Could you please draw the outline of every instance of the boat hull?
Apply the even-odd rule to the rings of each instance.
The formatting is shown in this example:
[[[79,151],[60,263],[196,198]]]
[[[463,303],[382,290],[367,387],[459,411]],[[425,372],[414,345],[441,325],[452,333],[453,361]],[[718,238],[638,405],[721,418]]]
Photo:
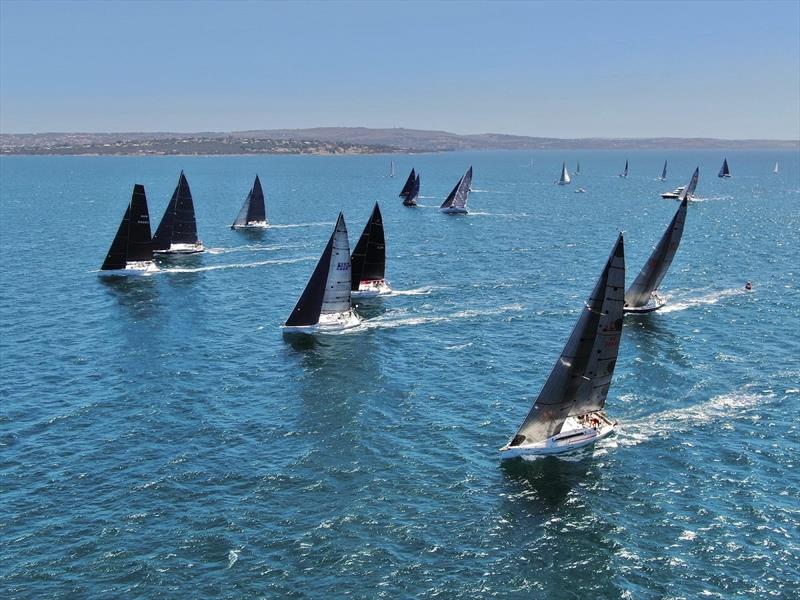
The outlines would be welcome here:
[[[369,281],[361,281],[358,290],[351,291],[351,297],[358,298],[367,298],[387,295],[391,294],[392,290],[385,280],[371,280]]]
[[[126,263],[126,267],[123,269],[117,269],[101,270],[99,273],[104,276],[147,276],[160,271],[157,265],[151,261],[136,261]]]
[[[361,323],[361,319],[352,311],[341,313],[321,314],[319,322],[308,326],[282,326],[284,333],[327,333],[336,332],[355,327]]]
[[[256,221],[250,222],[244,225],[232,225],[231,228],[236,230],[251,229],[265,229],[269,227],[268,221]]]
[[[417,204],[416,200],[407,200],[407,199],[402,202],[403,206],[411,207],[415,207],[418,205]]]
[[[643,314],[653,312],[663,307],[666,303],[662,297],[654,293],[646,304],[640,307],[630,307],[626,306],[622,309],[624,314]]]
[[[201,253],[205,251],[203,243],[198,241],[196,244],[172,244],[169,249],[157,250],[152,251],[154,254],[163,255],[180,255]]]
[[[569,417],[562,428],[562,431],[542,442],[512,446],[507,445],[501,448],[501,460],[508,460],[516,458],[531,459],[539,456],[562,455],[584,448],[614,433],[617,423],[609,420],[602,412],[588,414],[589,419],[594,418],[596,424],[591,426],[586,418],[582,424],[576,417]]]
[[[441,213],[452,215],[463,215],[468,214],[467,208],[452,207],[448,207],[450,208],[445,208],[441,209]]]

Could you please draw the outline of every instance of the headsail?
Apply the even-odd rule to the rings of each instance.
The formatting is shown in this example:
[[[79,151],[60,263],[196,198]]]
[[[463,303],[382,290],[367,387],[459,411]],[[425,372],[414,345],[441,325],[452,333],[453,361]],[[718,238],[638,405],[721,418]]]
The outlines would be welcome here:
[[[414,167],[412,169],[400,193],[399,192],[399,197],[403,198],[407,198],[409,195],[416,179],[416,175]]]
[[[585,414],[592,406],[603,407],[615,364],[622,328],[622,291],[624,287],[624,246],[623,237],[620,233],[608,260],[572,331],[566,345],[532,407],[509,446],[542,441],[560,432],[566,418],[571,414]]]
[[[231,228],[240,227],[245,227],[248,223],[261,222],[266,222],[266,216],[264,196],[260,180],[258,175],[256,175],[254,183],[245,200],[243,205]]]
[[[730,177],[730,173],[727,161],[727,159],[725,158],[722,166],[717,176],[721,178],[726,177]]]
[[[667,160],[665,160],[664,165],[662,171],[661,177],[660,178],[662,181],[666,179],[667,171]]]
[[[692,199],[698,183],[699,179],[699,167],[697,167],[694,172],[689,184],[682,190],[680,195],[678,199],[681,200]]]
[[[350,300],[350,291],[351,269],[346,227],[342,213],[340,213],[334,230],[300,298],[285,324],[289,327],[301,327],[318,324],[321,313],[336,313],[349,311],[351,307]]]
[[[473,171],[471,165],[442,204],[440,208],[444,209],[451,208],[466,208],[471,184]]]
[[[681,203],[673,218],[647,261],[638,275],[625,294],[625,306],[634,308],[646,305],[650,299],[653,292],[658,289],[675,255],[682,236],[688,203],[685,198]]]
[[[570,183],[570,177],[566,165],[565,160],[562,164],[562,170],[560,178],[557,185],[566,185]]]
[[[351,290],[357,292],[361,281],[368,281],[383,280],[385,275],[385,239],[382,218],[378,203],[376,202],[372,213],[353,251],[351,258],[352,279]]]
[[[183,171],[181,171],[178,183],[153,238],[153,249],[158,250],[169,250],[172,244],[196,244],[198,240],[194,207],[190,189]]]
[[[105,270],[125,269],[127,261],[149,261],[153,260],[152,243],[149,216],[144,186],[140,184],[135,184],[131,200],[101,269]]]

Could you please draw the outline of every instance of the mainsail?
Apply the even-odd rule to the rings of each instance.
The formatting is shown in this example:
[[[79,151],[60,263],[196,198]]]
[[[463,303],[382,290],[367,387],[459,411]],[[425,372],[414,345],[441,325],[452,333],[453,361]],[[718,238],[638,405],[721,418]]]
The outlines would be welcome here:
[[[370,217],[354,249],[351,257],[352,273],[352,279],[351,290],[358,291],[361,281],[368,281],[383,280],[385,275],[385,241],[382,217],[377,201]]]
[[[565,160],[562,164],[562,170],[560,178],[557,185],[566,185],[570,183],[570,177],[566,165]]]
[[[288,327],[310,326],[318,323],[321,314],[341,313],[349,311],[351,307],[350,287],[351,283],[351,269],[349,247],[345,222],[340,212],[335,228],[315,269],[294,309],[285,323]]]
[[[172,244],[196,244],[198,240],[194,207],[190,189],[183,171],[181,171],[178,183],[153,238],[153,250],[169,250]]]
[[[689,184],[682,190],[680,195],[678,199],[683,200],[692,199],[698,183],[699,179],[699,167],[697,167],[694,172]]]
[[[625,166],[623,171],[620,175],[620,177],[627,178],[628,174],[628,160],[626,160]]]
[[[468,199],[472,178],[473,171],[471,165],[442,204],[440,209],[457,208],[465,209]]]
[[[266,216],[264,196],[259,177],[256,175],[253,186],[249,192],[240,211],[231,227],[233,228],[240,227],[246,227],[248,223],[261,222],[266,222]]]
[[[601,409],[604,405],[616,361],[622,329],[624,276],[624,246],[623,237],[620,233],[610,256],[561,354],[532,407],[509,446],[543,441],[560,432],[566,418],[570,415],[581,415]]]
[[[408,195],[407,195],[402,203],[406,206],[414,206],[417,204],[417,200],[419,196],[420,186],[420,178],[419,174],[417,174]]]
[[[730,177],[730,173],[727,161],[727,159],[725,158],[722,166],[717,176],[721,178],[726,177]]]
[[[666,179],[667,169],[667,162],[665,159],[664,165],[662,171],[661,177],[660,178],[662,181]]]
[[[651,255],[634,281],[625,293],[625,306],[636,308],[646,305],[650,299],[653,292],[658,289],[675,255],[682,236],[687,209],[688,202],[685,198],[681,203],[672,220],[654,249]]]
[[[414,167],[412,169],[400,193],[399,192],[399,197],[403,198],[407,198],[409,195],[416,179],[416,175]]]
[[[153,257],[151,233],[147,203],[144,186],[136,183],[133,190],[132,197],[124,216],[101,269],[106,270],[125,269],[128,261],[152,261]]]

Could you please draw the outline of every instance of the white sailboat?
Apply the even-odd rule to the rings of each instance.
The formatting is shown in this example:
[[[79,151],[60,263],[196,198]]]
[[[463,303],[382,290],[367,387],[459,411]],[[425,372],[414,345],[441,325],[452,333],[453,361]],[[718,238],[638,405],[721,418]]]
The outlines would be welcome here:
[[[776,161],[773,172],[775,174],[779,174],[779,163]]]
[[[562,164],[562,170],[560,178],[557,184],[560,185],[568,185],[571,181],[569,173],[566,167],[565,160]]]
[[[591,444],[613,433],[616,424],[605,415],[604,407],[617,358],[623,323],[624,251],[623,237],[620,233],[598,281],[589,297],[563,350],[526,418],[511,441],[500,449],[501,459],[530,458],[542,455],[563,454]]]
[[[393,178],[395,177],[395,167],[394,162],[395,161],[391,160],[389,170],[388,177]]]

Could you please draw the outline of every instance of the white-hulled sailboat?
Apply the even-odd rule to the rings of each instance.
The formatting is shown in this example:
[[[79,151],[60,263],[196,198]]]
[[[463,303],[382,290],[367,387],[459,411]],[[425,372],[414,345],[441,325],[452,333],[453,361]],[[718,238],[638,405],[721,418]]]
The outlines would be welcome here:
[[[726,157],[723,162],[723,164],[718,174],[719,179],[720,178],[730,178],[731,176],[729,168]]]
[[[604,407],[618,354],[623,322],[624,258],[624,237],[620,233],[610,256],[561,354],[527,416],[511,441],[500,450],[502,459],[566,453],[593,443],[613,433],[616,424],[605,415]]]
[[[779,174],[779,163],[776,161],[773,172],[775,174]]]
[[[352,274],[351,297],[372,297],[386,295],[392,291],[385,279],[385,264],[386,260],[384,227],[378,203],[376,202],[370,217],[351,255],[351,266]]]
[[[446,214],[467,214],[467,208],[466,208],[472,180],[473,172],[471,165],[466,172],[461,178],[442,204],[440,210]]]
[[[335,331],[356,326],[360,323],[359,317],[353,312],[351,302],[351,286],[352,280],[349,244],[346,226],[343,215],[339,213],[335,228],[315,269],[295,307],[283,327],[285,332],[318,332]]]
[[[198,239],[194,207],[191,192],[186,178],[183,171],[181,171],[178,183],[169,202],[161,221],[153,237],[153,251],[157,254],[191,254],[204,252],[203,242]]]
[[[231,226],[232,229],[262,229],[268,227],[268,221],[266,215],[264,195],[258,174],[257,174],[254,183],[243,204],[235,220]]]
[[[568,185],[571,181],[569,173],[566,167],[565,160],[562,164],[562,169],[560,178],[557,183],[559,185]]]
[[[625,293],[624,302],[624,313],[648,313],[660,309],[665,303],[657,291],[674,257],[682,237],[687,210],[688,200],[684,199],[681,203],[672,220],[637,277]]]
[[[147,275],[159,270],[153,261],[152,241],[147,203],[144,186],[136,183],[133,190],[132,196],[121,223],[99,273],[106,275]]]

